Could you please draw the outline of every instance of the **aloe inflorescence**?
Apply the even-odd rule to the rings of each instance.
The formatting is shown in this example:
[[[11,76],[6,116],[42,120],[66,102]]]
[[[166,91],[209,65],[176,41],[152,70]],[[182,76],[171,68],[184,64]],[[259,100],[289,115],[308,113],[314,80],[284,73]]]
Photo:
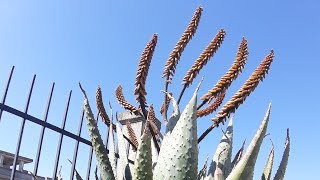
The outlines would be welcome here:
[[[131,125],[131,123],[128,119],[126,122],[126,125],[129,137],[132,142],[133,142],[134,146],[132,146],[134,151],[138,150],[136,149],[139,145],[137,137]]]
[[[201,117],[206,116],[213,113],[214,112],[215,112],[222,103],[225,97],[226,91],[224,91],[218,95],[213,103],[206,108],[199,110],[197,112],[198,117]],[[198,108],[196,109],[199,109],[199,105]]]
[[[178,103],[179,103],[186,88],[187,88],[191,85],[193,81],[199,73],[200,71],[208,62],[213,56],[221,45],[223,41],[226,34],[227,33],[223,30],[225,29],[220,29],[220,30],[216,35],[205,49],[196,60],[192,66],[188,71],[186,75],[184,76],[183,81],[184,86],[180,94],[178,99]]]
[[[124,109],[133,113],[142,120],[140,129],[136,130],[133,125],[134,121],[126,120],[126,126],[129,138],[123,135],[120,123],[114,124],[107,114],[103,104],[101,87],[98,87],[96,94],[96,103],[99,113],[106,125],[110,126],[109,131],[109,147],[110,151],[108,156],[100,134],[92,113],[85,90],[80,86],[85,98],[84,105],[91,142],[97,158],[101,179],[154,180],[172,179],[209,180],[229,180],[252,179],[260,148],[266,135],[271,109],[271,102],[261,124],[245,152],[245,141],[232,159],[233,145],[233,134],[235,121],[231,118],[225,131],[223,131],[222,138],[213,156],[212,161],[207,160],[202,169],[198,172],[199,144],[209,133],[213,129],[224,123],[239,107],[256,88],[265,77],[269,70],[274,58],[273,50],[264,58],[258,67],[234,95],[217,111],[223,102],[226,96],[228,89],[242,71],[248,59],[248,41],[242,37],[234,62],[229,69],[206,94],[202,96],[200,103],[198,103],[198,91],[204,78],[200,82],[189,101],[182,112],[180,112],[179,103],[185,91],[195,80],[203,68],[215,54],[224,40],[226,33],[224,29],[220,29],[216,35],[187,72],[183,80],[183,87],[177,101],[169,91],[168,86],[175,74],[176,68],[182,54],[188,43],[194,35],[198,27],[203,8],[199,5],[188,26],[174,48],[165,65],[163,76],[165,78],[164,97],[160,112],[163,117],[165,128],[163,135],[160,130],[153,103],[147,104],[146,82],[154,51],[159,37],[154,33],[144,50],[140,59],[136,76],[134,95],[136,96],[137,107],[125,100],[122,90],[122,86],[118,86],[115,93],[117,101]],[[274,180],[283,179],[288,162],[290,147],[290,138],[288,129],[284,152],[280,165],[274,176]],[[215,117],[211,119],[214,123],[198,138],[197,119],[216,113]],[[262,179],[270,179],[274,160],[274,146],[272,142],[272,148],[262,175]],[[131,159],[132,157],[125,140],[129,141],[135,152],[133,157],[134,165],[129,165],[129,154]],[[167,112],[171,102],[173,110],[171,116],[167,119]],[[116,160],[115,152],[118,148],[120,161]],[[117,140],[113,139],[116,132]],[[207,163],[211,163],[209,169]],[[116,131],[111,130],[115,127]]]
[[[168,88],[168,86],[173,77],[175,73],[176,67],[181,57],[182,53],[187,45],[194,35],[195,34],[199,24],[203,9],[202,6],[199,6],[193,16],[188,26],[177,43],[170,55],[165,65],[164,71],[163,73],[163,77],[165,77],[165,86],[164,91],[167,92]],[[164,111],[160,113],[163,114],[163,117],[166,122],[167,120],[167,107],[169,103],[168,100],[167,96],[165,93],[164,105],[163,103]]]
[[[198,141],[200,142],[214,127],[218,127],[220,123],[224,123],[226,120],[226,118],[230,116],[246,99],[255,89],[258,86],[259,82],[263,80],[268,72],[274,57],[274,52],[272,49],[271,51],[264,59],[257,68],[243,85],[235,94],[222,108],[218,113],[216,117],[211,120],[215,122],[200,136],[200,137]]]
[[[212,89],[210,90],[204,95],[202,97],[203,102],[198,106],[201,106],[207,102],[209,103],[220,94],[226,91],[231,84],[238,76],[242,71],[243,68],[246,63],[248,55],[248,50],[247,39],[243,38],[240,44],[236,58],[234,62],[231,66],[228,72],[222,77],[220,79]]]
[[[133,113],[139,113],[139,109],[132,105],[127,101],[126,101],[124,96],[122,90],[123,89],[121,85],[119,85],[116,90],[115,95],[117,99],[119,104],[125,109]]]
[[[136,87],[134,91],[134,93],[136,96],[136,101],[139,102],[142,109],[142,111],[146,117],[145,106],[146,108],[146,97],[145,97],[147,94],[145,86],[148,73],[152,58],[157,42],[158,36],[157,38],[157,34],[153,34],[152,38],[151,39],[145,48],[140,59],[140,60],[136,77],[136,81],[135,83]]]
[[[108,126],[110,126],[110,120],[107,114],[103,103],[102,96],[102,92],[100,86],[98,86],[96,93],[96,105],[100,115],[104,123]]]

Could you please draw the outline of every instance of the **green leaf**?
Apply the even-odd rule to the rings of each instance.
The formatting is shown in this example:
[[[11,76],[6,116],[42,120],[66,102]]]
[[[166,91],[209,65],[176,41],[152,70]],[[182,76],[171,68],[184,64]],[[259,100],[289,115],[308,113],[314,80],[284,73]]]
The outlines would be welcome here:
[[[271,176],[272,169],[274,158],[274,146],[272,141],[271,140],[272,144],[272,148],[269,154],[268,159],[265,166],[264,171],[261,178],[263,180],[270,180]]]
[[[206,177],[207,169],[208,161],[208,157],[207,157],[205,162],[203,168],[199,171],[197,180],[204,180]]]
[[[181,113],[180,112],[179,107],[177,101],[173,98],[175,97],[171,96],[169,93],[167,94],[169,98],[171,98],[172,103],[173,107],[173,112],[171,116],[170,117],[168,124],[166,126],[166,134],[169,135],[170,135],[171,132],[174,128],[176,124],[179,119]]]
[[[117,159],[115,155],[115,146],[114,139],[113,126],[114,126],[112,121],[112,117],[111,119],[111,122],[109,128],[109,152],[108,156],[110,160],[110,162],[112,169],[115,179],[117,179],[117,166],[116,168]]]
[[[266,114],[259,128],[251,142],[246,152],[243,157],[232,171],[227,178],[227,180],[236,180],[240,179],[245,180],[251,180],[253,177],[253,173],[256,160],[267,129],[271,107],[271,103],[270,103]]]
[[[207,177],[206,179],[210,180],[217,179],[225,179],[225,177],[227,177],[231,170],[231,156],[232,152],[233,132],[233,118],[231,118],[228,125],[226,132],[224,133],[216,151],[211,162]]]
[[[103,142],[95,119],[85,92],[81,86],[80,82],[79,85],[85,97],[84,102],[84,107],[86,118],[87,126],[88,128],[91,141],[96,157],[100,170],[102,180],[114,180],[114,176],[112,170],[109,159],[108,159],[105,146]]]
[[[246,138],[243,142],[242,146],[241,147],[236,154],[232,162],[231,163],[231,169],[235,169],[234,168],[238,163],[241,159],[244,151],[244,147],[246,142]]]
[[[167,143],[162,145],[155,170],[154,177],[155,180],[172,179],[189,179],[193,180],[197,179],[198,169],[197,171],[198,163],[198,153],[197,130],[197,93],[197,89],[193,96],[187,105],[171,133],[170,136],[164,137],[164,142],[166,138],[168,138]]]
[[[132,179],[135,180],[152,180],[153,176],[152,167],[152,159],[151,140],[151,135],[149,131],[149,127],[148,123],[150,122],[147,122],[145,126],[144,131],[141,137],[141,142],[140,140],[139,146],[137,150],[136,157],[134,164]]]
[[[282,158],[280,165],[275,175],[274,180],[283,180],[284,178],[285,173],[288,162],[290,149],[290,142],[289,129],[287,129],[287,135],[285,144],[285,148]]]
[[[77,180],[84,180],[82,178],[76,169],[74,169],[74,175],[75,175]],[[72,161],[68,159],[68,161],[69,161],[71,165],[73,165]],[[72,173],[72,172],[71,171],[71,173]]]
[[[119,154],[120,162],[121,166],[117,168],[120,168],[120,171],[119,169],[121,176],[125,175],[124,176],[127,178],[129,178],[131,175],[128,162],[127,156],[127,152],[126,147],[125,140],[123,136],[122,130],[121,130],[119,122],[116,123],[117,138],[118,142]],[[124,177],[119,177],[117,177],[121,179]]]
[[[36,176],[30,171],[28,171],[32,176],[34,179],[34,180],[38,180]]]

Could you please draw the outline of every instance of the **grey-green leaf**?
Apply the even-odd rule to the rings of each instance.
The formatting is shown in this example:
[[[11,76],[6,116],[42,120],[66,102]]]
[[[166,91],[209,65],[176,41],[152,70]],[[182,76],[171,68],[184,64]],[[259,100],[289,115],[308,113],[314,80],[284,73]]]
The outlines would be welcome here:
[[[283,180],[284,178],[285,173],[288,162],[290,149],[290,142],[289,129],[287,129],[287,135],[285,144],[285,148],[282,158],[280,165],[275,175],[274,180]]]
[[[36,176],[30,171],[28,171],[32,176],[34,180],[38,180]]]
[[[208,157],[207,157],[205,162],[203,168],[199,171],[197,180],[204,180],[206,177],[208,162]]]
[[[169,135],[174,128],[176,124],[179,119],[180,115],[180,112],[179,107],[177,102],[174,98],[174,97],[169,94],[168,95],[171,99],[173,107],[173,112],[171,116],[170,117],[168,124],[166,126],[166,134],[168,134]]]
[[[126,178],[130,176],[132,176],[131,175],[128,162],[127,156],[127,152],[126,147],[125,140],[123,136],[122,130],[121,130],[119,122],[117,122],[116,125],[117,136],[119,152],[120,166],[119,168],[118,166],[120,173],[117,175],[121,176],[125,176]],[[124,177],[117,177],[121,179]]]
[[[274,146],[272,142],[272,148],[269,154],[268,159],[265,166],[261,179],[262,180],[270,180],[271,176],[273,163],[274,159]]]
[[[112,118],[110,123],[109,130],[109,152],[108,156],[110,160],[110,163],[112,168],[113,174],[114,172],[115,179],[117,179],[117,166],[116,168],[117,159],[115,155],[115,146],[114,139],[113,126],[114,126],[112,122]]]
[[[107,156],[106,149],[99,132],[98,127],[90,106],[85,92],[82,88],[80,84],[79,84],[82,91],[85,97],[84,102],[84,107],[86,118],[87,126],[88,128],[91,141],[96,157],[100,170],[102,180],[114,180],[114,176],[112,170],[109,160]]]
[[[76,180],[84,180],[82,178],[76,169],[74,169],[74,175],[76,176]],[[68,160],[72,166],[72,164],[73,164],[71,160],[68,159]]]
[[[232,152],[233,132],[233,118],[231,118],[228,125],[226,132],[224,133],[216,151],[211,162],[209,170],[207,176],[207,180],[221,179],[225,179],[230,172],[231,170],[231,156]],[[215,178],[215,174],[219,175]]]
[[[152,160],[151,139],[151,136],[149,130],[148,121],[141,137],[141,140],[138,147],[132,175],[133,180],[152,180],[153,176]]]
[[[197,115],[196,111],[197,105],[197,92],[196,90],[193,96],[187,105],[171,133],[169,137],[164,138],[168,138],[167,143],[162,145],[155,170],[154,178],[155,180],[172,179],[189,179],[193,180],[197,179],[198,169],[197,171],[198,163],[198,153],[197,130]],[[161,153],[162,150],[165,153]]]
[[[243,157],[232,171],[227,178],[227,180],[236,180],[240,179],[247,180],[251,180],[253,177],[253,173],[256,160],[267,129],[268,121],[269,123],[269,118],[271,107],[271,103],[270,103],[266,114],[259,128],[251,142],[246,152]]]
[[[243,142],[242,146],[241,147],[236,154],[232,162],[231,163],[231,169],[235,169],[234,168],[238,163],[241,159],[244,151],[244,147],[246,142],[246,138]]]

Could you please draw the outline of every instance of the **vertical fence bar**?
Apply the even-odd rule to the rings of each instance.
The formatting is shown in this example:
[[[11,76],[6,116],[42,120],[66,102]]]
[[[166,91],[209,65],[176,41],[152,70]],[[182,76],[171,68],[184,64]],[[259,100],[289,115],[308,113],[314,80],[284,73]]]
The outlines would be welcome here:
[[[38,166],[39,166],[39,162],[42,146],[43,140],[45,129],[45,128],[43,125],[40,133],[40,135],[38,145],[36,157],[35,162],[33,174],[37,176]],[[48,115],[51,103],[51,101],[54,89],[55,83],[53,83],[51,89],[51,91],[50,91],[47,103],[44,115],[44,122],[47,122]]]
[[[62,142],[63,138],[63,134],[60,134],[57,150],[56,156],[54,169],[53,174],[53,179],[55,180],[57,176],[57,172],[59,161],[61,150]],[[70,101],[72,93],[72,91],[70,91],[67,102],[65,109],[63,120],[62,124],[61,129],[65,129],[65,125],[67,117]]]
[[[90,180],[90,175],[92,163],[93,149],[92,145],[90,148],[90,150],[88,162],[87,172],[86,176],[86,180]],[[97,124],[98,126],[99,118],[99,112],[96,117]]]
[[[2,100],[2,104],[6,103],[5,102],[8,91],[10,84],[13,73],[15,66],[13,66],[10,73],[9,77],[7,81],[6,87]],[[0,110],[0,121],[1,123],[2,112],[3,112],[1,108]]]
[[[79,140],[76,140],[74,151],[73,159],[72,164],[71,172],[70,176],[70,180],[73,180],[74,178],[74,172],[76,164],[77,157],[79,145]],[[78,136],[80,137],[81,135],[82,126],[84,117],[84,110],[83,108],[80,119],[79,124],[77,135]]]
[[[23,117],[21,124],[18,139],[16,149],[15,155],[14,159],[11,173],[11,177],[10,180],[14,180],[16,170],[16,166],[18,161],[19,153],[22,139],[25,123],[26,119],[24,118]],[[33,78],[29,92],[24,112],[27,113],[28,111],[30,101],[34,85],[35,79],[36,79],[36,75],[34,75]]]

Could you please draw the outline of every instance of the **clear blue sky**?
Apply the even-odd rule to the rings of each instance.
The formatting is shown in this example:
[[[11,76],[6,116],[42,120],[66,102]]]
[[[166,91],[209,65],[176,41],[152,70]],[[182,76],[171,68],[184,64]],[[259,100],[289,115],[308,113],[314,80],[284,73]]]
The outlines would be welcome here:
[[[285,139],[286,128],[290,127],[292,144],[286,179],[315,179],[320,159],[316,152],[320,145],[317,139],[320,135],[317,111],[319,111],[319,91],[318,68],[320,64],[317,58],[320,47],[320,23],[319,2],[315,0],[303,1],[233,1],[224,1],[220,2],[206,1],[191,2],[179,1],[136,2],[130,1],[113,2],[97,1],[93,2],[81,1],[0,1],[0,92],[4,91],[6,80],[12,66],[16,66],[15,73],[6,103],[23,111],[29,85],[33,74],[38,74],[29,113],[42,119],[51,83],[56,82],[54,98],[48,122],[60,126],[68,91],[74,90],[66,129],[76,132],[83,98],[77,85],[80,80],[86,89],[93,106],[96,86],[101,85],[105,102],[111,101],[116,110],[123,111],[115,101],[114,90],[121,83],[127,100],[134,103],[135,99],[133,95],[135,76],[140,55],[153,33],[158,33],[158,42],[147,80],[148,103],[153,103],[158,113],[162,99],[163,78],[161,78],[164,65],[175,44],[188,24],[196,8],[202,3],[204,11],[196,35],[187,47],[179,64],[170,90],[177,96],[182,87],[181,80],[190,66],[215,35],[220,28],[225,28],[227,34],[226,39],[214,58],[207,65],[184,96],[183,107],[189,98],[201,76],[205,74],[205,79],[199,93],[201,97],[226,72],[233,61],[240,41],[244,35],[248,40],[250,55],[244,71],[228,90],[226,101],[233,95],[271,49],[275,49],[275,59],[268,76],[238,110],[235,116],[235,137],[234,152],[238,149],[244,139],[251,140],[265,113],[269,102],[273,103],[268,131],[275,144],[276,152],[274,167],[275,172],[280,161]],[[4,113],[0,126],[0,149],[14,152],[17,135],[5,136],[6,133],[18,132],[20,120]],[[52,176],[52,168],[58,135],[50,131],[46,131],[45,149],[46,153],[40,163],[40,175]],[[22,155],[34,158],[37,145],[40,128],[28,122],[21,151]],[[211,158],[222,133],[220,129],[215,129],[200,145],[199,159],[201,167],[207,155]],[[65,138],[61,160],[64,176],[69,178],[70,166],[65,159],[72,158],[74,143],[71,139]],[[257,163],[255,177],[259,179],[271,145],[267,139],[263,144]],[[83,177],[86,171],[88,147],[81,145],[80,156],[77,166]],[[199,135],[211,124],[210,117],[199,119]],[[85,126],[82,136],[87,137],[87,131]],[[26,166],[29,170],[33,171],[33,166]]]

